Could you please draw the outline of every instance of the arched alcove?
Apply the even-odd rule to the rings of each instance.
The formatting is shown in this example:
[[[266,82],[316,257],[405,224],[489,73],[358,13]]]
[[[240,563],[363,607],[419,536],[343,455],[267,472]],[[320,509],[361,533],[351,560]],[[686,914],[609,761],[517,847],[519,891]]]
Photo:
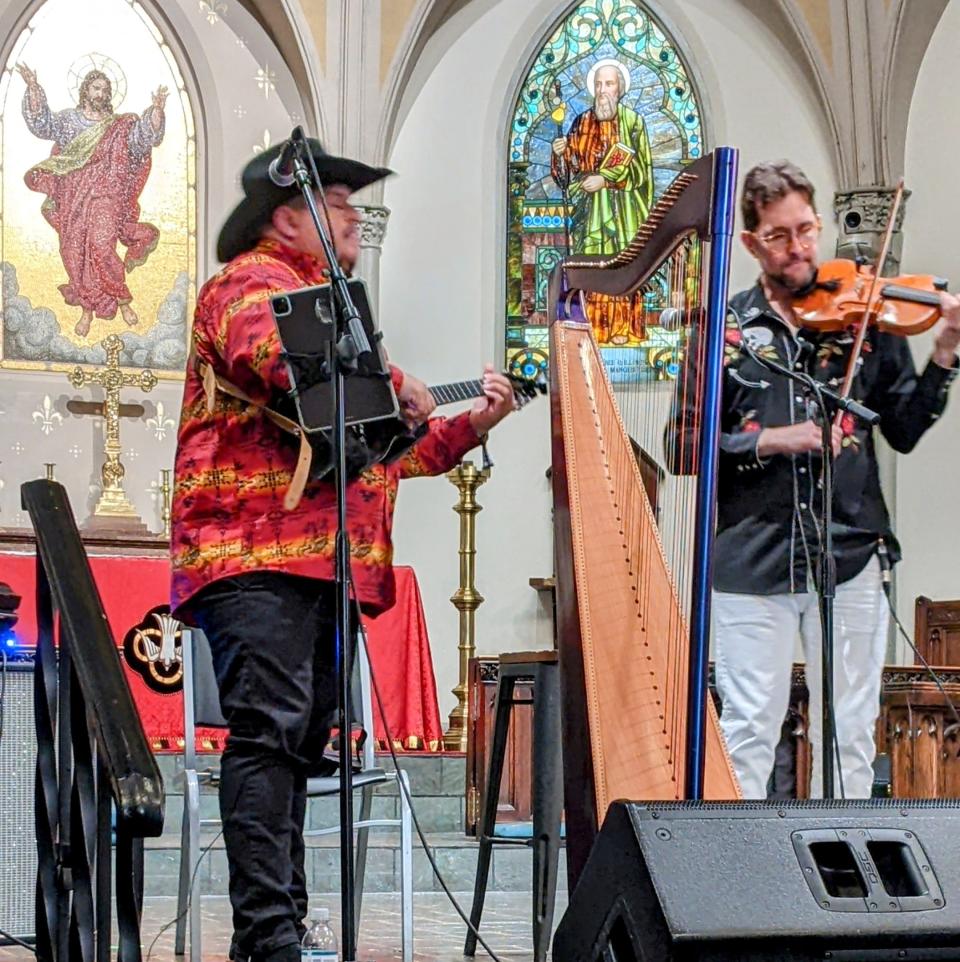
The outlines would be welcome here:
[[[8,37],[0,80],[0,175],[4,200],[0,252],[4,276],[3,361],[4,368],[64,370],[78,361],[94,360],[101,340],[109,334],[124,334],[124,361],[178,373],[186,362],[186,315],[197,281],[197,140],[194,103],[181,71],[183,56],[143,4],[121,0],[94,0],[82,13],[68,0],[45,0],[24,10],[20,29]]]
[[[383,105],[377,140],[377,162],[383,162],[391,155],[397,135],[424,82],[436,66],[450,41],[450,27],[455,24],[455,33],[461,33],[499,4],[499,0],[417,0],[389,68],[384,86]],[[829,127],[832,113],[826,99],[822,68],[805,25],[806,21],[792,0],[734,0],[742,15],[782,41],[784,56],[808,88],[809,93],[820,100]],[[700,37],[696,26],[697,12],[674,0],[656,0],[645,5],[674,35],[683,36],[694,52],[694,66],[712,47],[710,36]],[[513,48],[519,38],[527,48],[525,54],[530,55],[545,25],[557,22],[572,5],[570,0],[551,0],[546,4],[518,4],[516,30],[506,41]],[[710,110],[711,90],[700,84],[708,114],[715,112]]]
[[[280,48],[258,19],[240,4],[214,0],[115,0],[123,17],[140,17],[161,56],[169,56],[173,75],[133,87],[117,111],[142,115],[159,83],[169,87],[168,111],[175,91],[193,112],[192,172],[188,176],[181,161],[156,153],[139,198],[142,222],[157,226],[163,240],[145,262],[126,275],[139,325],[125,325],[118,309],[113,319],[96,318],[87,337],[75,335],[81,308],[65,304],[57,287],[68,279],[57,257],[57,234],[41,213],[44,195],[22,188],[29,207],[29,232],[20,249],[41,242],[53,251],[56,274],[36,297],[8,282],[3,294],[7,322],[13,310],[46,320],[46,329],[27,324],[26,347],[59,337],[60,361],[34,357],[27,370],[3,367],[0,436],[0,525],[19,528],[28,522],[19,507],[19,483],[43,475],[43,463],[56,463],[55,476],[65,484],[80,521],[96,499],[103,442],[100,419],[74,416],[65,406],[71,399],[99,399],[98,388],[72,389],[62,369],[77,363],[100,366],[106,357],[100,342],[106,333],[119,332],[126,343],[122,363],[128,367],[151,367],[162,379],[150,394],[136,398],[128,388],[121,400],[143,400],[143,417],[123,420],[121,431],[128,496],[151,531],[161,529],[160,470],[172,465],[189,327],[196,288],[219,267],[214,254],[218,230],[240,195],[239,170],[254,153],[284,138],[296,123],[313,124],[309,97],[284,58],[295,54]],[[77,104],[65,79],[71,64],[91,53],[110,58],[132,77],[141,67],[124,46],[119,15],[112,18],[104,0],[68,4],[59,24],[61,45],[67,52],[40,73],[54,112]],[[0,49],[9,95],[3,120],[9,131],[16,123],[24,155],[14,177],[21,185],[28,168],[49,158],[52,144],[30,134],[22,117],[23,78],[9,69],[14,46],[44,0],[6,4],[0,11]],[[189,218],[175,216],[170,204],[162,200],[165,188],[178,178],[192,189]],[[176,287],[176,276],[158,272],[164,240],[179,253],[187,284]],[[70,29],[69,17],[86,17],[88,30]]]

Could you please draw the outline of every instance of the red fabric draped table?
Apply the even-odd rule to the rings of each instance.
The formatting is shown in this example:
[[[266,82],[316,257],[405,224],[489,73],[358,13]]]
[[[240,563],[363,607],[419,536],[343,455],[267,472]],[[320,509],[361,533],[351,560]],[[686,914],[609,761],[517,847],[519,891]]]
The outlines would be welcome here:
[[[365,618],[372,670],[388,717],[386,727],[374,695],[374,736],[379,747],[386,748],[387,728],[397,751],[442,751],[442,732],[434,674],[425,619],[414,569],[400,566],[396,568],[397,598],[395,606],[375,619]],[[170,573],[165,555],[125,556],[90,554],[90,564],[114,638],[121,649],[121,660],[150,744],[155,751],[180,751],[183,744],[183,714],[180,684],[167,694],[154,691],[123,657],[123,640],[129,631],[142,622],[151,609],[168,602]],[[14,592],[22,596],[15,633],[19,645],[34,646],[37,638],[34,554],[0,549],[0,580],[9,584]],[[225,732],[219,728],[198,730],[199,750],[222,750]]]

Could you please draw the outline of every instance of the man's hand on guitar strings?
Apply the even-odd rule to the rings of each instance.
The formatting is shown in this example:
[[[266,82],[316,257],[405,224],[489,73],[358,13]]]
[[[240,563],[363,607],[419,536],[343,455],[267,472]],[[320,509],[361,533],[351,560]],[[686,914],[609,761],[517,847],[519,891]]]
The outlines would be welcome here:
[[[398,394],[402,417],[413,426],[421,424],[427,420],[436,407],[436,400],[423,382],[404,371],[404,378]]]
[[[484,368],[482,383],[484,394],[474,402],[469,414],[471,424],[478,436],[483,436],[515,408],[514,390],[509,380],[503,375],[497,372],[492,364],[487,364]]]

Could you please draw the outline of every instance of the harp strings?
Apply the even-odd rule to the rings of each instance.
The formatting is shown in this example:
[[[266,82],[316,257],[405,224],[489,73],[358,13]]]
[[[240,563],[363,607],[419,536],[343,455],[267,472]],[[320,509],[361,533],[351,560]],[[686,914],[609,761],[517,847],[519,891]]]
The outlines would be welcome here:
[[[642,289],[646,343],[632,349],[636,358],[621,363],[612,385],[625,429],[634,443],[646,494],[640,498],[624,498],[616,510],[628,564],[628,572],[641,632],[645,631],[644,614],[651,603],[653,553],[658,551],[655,541],[642,535],[644,528],[639,514],[649,507],[656,522],[664,556],[678,593],[679,606],[672,606],[666,637],[644,639],[661,652],[664,671],[656,688],[657,715],[668,744],[674,777],[680,781],[685,731],[689,618],[696,490],[692,467],[695,463],[703,387],[699,380],[681,376],[684,369],[702,370],[702,364],[686,367],[690,354],[704,349],[699,329],[702,320],[704,291],[702,247],[694,234],[684,239]],[[635,467],[629,456],[610,466],[616,490],[623,493],[634,485]],[[610,437],[615,428],[616,413],[612,408],[601,414],[600,436]],[[674,431],[666,431],[673,407],[695,413]],[[686,469],[679,474],[669,472],[667,464],[682,464]]]

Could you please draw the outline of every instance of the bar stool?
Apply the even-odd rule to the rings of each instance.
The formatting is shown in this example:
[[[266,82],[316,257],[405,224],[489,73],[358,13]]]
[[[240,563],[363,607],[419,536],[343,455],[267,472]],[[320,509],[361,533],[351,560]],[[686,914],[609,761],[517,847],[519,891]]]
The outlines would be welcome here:
[[[525,845],[533,848],[533,926],[534,962],[544,962],[551,936],[556,892],[563,799],[559,669],[557,651],[507,652],[500,656],[493,740],[488,774],[478,827],[479,851],[473,901],[470,922],[475,929],[479,929],[486,893],[493,845]],[[513,705],[533,705],[532,811],[533,833],[530,839],[502,838],[494,836],[508,729]],[[533,699],[513,697],[517,681],[533,681]],[[466,957],[475,955],[477,937],[468,929],[464,950]]]

